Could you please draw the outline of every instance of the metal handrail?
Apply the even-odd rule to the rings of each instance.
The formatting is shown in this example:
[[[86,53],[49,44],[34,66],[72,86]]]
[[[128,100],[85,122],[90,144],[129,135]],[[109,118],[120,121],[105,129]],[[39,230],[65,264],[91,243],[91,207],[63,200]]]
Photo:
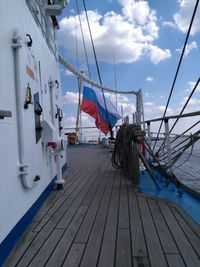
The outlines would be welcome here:
[[[145,123],[155,122],[163,120],[164,122],[164,120],[173,119],[180,118],[191,117],[200,115],[200,111],[196,111],[196,112],[187,113],[180,115],[176,115],[163,117],[149,120],[146,120]]]

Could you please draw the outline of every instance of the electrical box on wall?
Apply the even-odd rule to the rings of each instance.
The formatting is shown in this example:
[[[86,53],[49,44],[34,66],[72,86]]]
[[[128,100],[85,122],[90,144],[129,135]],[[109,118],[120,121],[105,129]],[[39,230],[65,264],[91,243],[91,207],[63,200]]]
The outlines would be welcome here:
[[[42,134],[42,141],[46,143],[50,142],[51,141],[55,141],[58,137],[58,131],[55,127],[50,121],[45,120],[41,122],[41,125],[43,129]]]

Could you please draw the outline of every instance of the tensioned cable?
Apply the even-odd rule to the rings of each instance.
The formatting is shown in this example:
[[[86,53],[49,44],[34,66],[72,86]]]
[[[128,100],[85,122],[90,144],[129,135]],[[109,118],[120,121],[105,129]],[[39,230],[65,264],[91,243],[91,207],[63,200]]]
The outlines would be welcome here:
[[[114,63],[113,61],[114,65],[114,79],[115,89],[117,89],[117,79],[116,66],[115,53],[113,48],[113,59]],[[116,110],[118,110],[118,101],[117,92],[116,95]]]
[[[85,39],[84,37],[82,24],[80,16],[80,12],[78,4],[78,0],[76,0],[76,4],[78,16],[80,25],[81,32],[83,43],[85,56],[86,58],[87,65],[89,78],[91,79],[91,75],[89,63],[87,51],[86,46]]]
[[[198,131],[194,134],[191,136],[191,140],[186,145],[181,147],[180,149],[184,149],[183,150],[179,152],[175,157],[174,155],[174,158],[172,160],[174,165],[174,162],[176,162],[187,148],[188,148],[192,145],[197,141],[199,140],[199,136],[198,135],[200,134],[200,130]]]
[[[102,80],[101,78],[99,66],[98,62],[95,48],[92,34],[90,25],[88,15],[86,6],[85,1],[86,0],[83,0],[84,10],[85,10],[86,18],[88,26],[90,37],[92,45],[96,65],[98,74],[100,84],[102,84]],[[113,133],[110,120],[108,111],[105,97],[103,89],[102,90],[103,99],[104,103],[106,112],[106,117],[107,115],[108,123],[111,137],[113,140]]]
[[[163,116],[164,117],[165,117],[170,100],[172,95],[177,78],[182,61],[186,47],[187,43],[190,33],[194,19],[197,9],[199,2],[199,0],[197,0],[195,6],[190,23],[186,37],[182,51],[180,59],[178,65],[173,81],[172,85],[168,99]],[[154,145],[153,150],[154,152],[156,142],[157,142],[163,122],[163,120],[162,120],[157,134],[156,141]]]
[[[179,115],[182,115],[187,105],[195,91],[199,84],[200,80],[200,78],[199,78],[194,87],[188,98],[181,111]],[[177,123],[180,118],[177,118],[170,130],[169,133],[171,133]]]
[[[75,28],[76,42],[75,41],[76,47],[76,54],[77,66],[77,70],[79,70],[79,54],[78,47],[77,32],[77,27],[76,18],[74,15],[75,23]]]
[[[172,148],[170,149],[174,152],[171,153],[172,155],[178,152],[183,148],[185,147],[185,145],[181,147],[176,150],[174,149],[178,147],[190,139],[191,139],[191,136],[188,137],[176,145]],[[159,157],[161,158],[168,153],[166,152],[164,153]],[[168,156],[165,156],[162,160],[166,159]]]
[[[181,137],[184,136],[185,132],[186,133],[200,123],[200,120],[194,124],[183,132],[177,137],[171,140],[170,143],[170,144],[174,142]],[[186,142],[184,140],[170,149],[172,149],[172,150],[178,146],[178,145],[184,143],[182,142]],[[168,153],[166,152],[164,153],[159,157],[162,157],[166,154]],[[189,138],[187,137],[185,140],[186,140]],[[164,149],[166,147],[165,145]]]
[[[85,1],[86,0],[83,0],[84,12],[85,10],[86,18],[87,22],[90,36],[91,41],[94,55],[95,59],[95,62],[96,66],[99,79],[100,84],[102,84],[102,81],[100,71],[97,57],[95,48],[92,34],[89,20],[86,6]]]
[[[200,78],[199,78],[194,87],[188,98],[185,103],[179,115],[182,115],[184,111],[187,106],[187,105],[195,91],[199,84],[200,80]],[[177,123],[180,118],[177,118],[171,128],[169,132],[170,133],[171,133]],[[164,140],[160,147],[158,151],[158,153],[159,153],[163,146],[165,142]]]

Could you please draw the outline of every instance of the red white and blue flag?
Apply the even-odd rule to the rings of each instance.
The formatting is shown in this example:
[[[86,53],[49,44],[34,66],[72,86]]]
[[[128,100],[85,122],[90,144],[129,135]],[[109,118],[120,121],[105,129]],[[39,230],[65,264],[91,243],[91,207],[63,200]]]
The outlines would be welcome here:
[[[114,127],[117,122],[121,117],[118,113],[116,108],[109,99],[106,98],[106,107],[104,102],[103,96],[100,90],[98,89],[91,88],[87,87],[83,87],[83,96],[82,101],[81,110],[93,117],[95,120],[96,127],[100,129],[104,134],[108,134],[109,130],[109,123],[110,121],[111,127]],[[107,112],[106,109],[107,106]]]

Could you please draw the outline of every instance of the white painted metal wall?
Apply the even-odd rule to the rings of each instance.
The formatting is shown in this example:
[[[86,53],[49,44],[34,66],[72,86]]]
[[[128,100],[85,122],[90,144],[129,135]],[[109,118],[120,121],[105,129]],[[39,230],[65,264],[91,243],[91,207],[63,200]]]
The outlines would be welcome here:
[[[38,174],[42,179],[38,181],[33,188],[29,189],[24,188],[18,175],[18,164],[19,164],[16,113],[14,66],[12,43],[12,38],[14,30],[18,29],[22,39],[22,48],[19,49],[20,57],[20,90],[25,101],[26,89],[29,81],[33,96],[38,91],[40,95],[40,101],[43,105],[43,114],[40,119],[51,120],[49,81],[54,80],[60,81],[58,64],[55,60],[55,56],[49,49],[44,38],[41,33],[41,31],[36,24],[28,8],[25,0],[11,1],[13,0],[4,1],[0,0],[0,98],[0,109],[10,110],[13,117],[0,120],[0,215],[1,219],[0,226],[0,242],[4,239],[11,230],[38,198],[47,186],[56,175],[56,168],[54,158],[50,158],[46,146],[41,140],[36,145],[35,138],[35,128],[34,109],[33,105],[29,105],[29,109],[23,109],[24,102],[20,104],[23,111],[24,144],[25,150],[25,160],[28,165],[28,179],[32,180]],[[61,89],[60,87],[54,91],[53,96],[56,104],[62,107],[62,102]],[[33,40],[32,48],[28,48],[26,34],[30,34]],[[27,66],[34,71],[35,79],[32,79],[27,73]],[[39,60],[41,66],[42,86],[40,89],[39,69],[38,64]],[[62,166],[66,161],[66,153],[63,152]],[[58,130],[58,122],[56,121],[55,125]]]

